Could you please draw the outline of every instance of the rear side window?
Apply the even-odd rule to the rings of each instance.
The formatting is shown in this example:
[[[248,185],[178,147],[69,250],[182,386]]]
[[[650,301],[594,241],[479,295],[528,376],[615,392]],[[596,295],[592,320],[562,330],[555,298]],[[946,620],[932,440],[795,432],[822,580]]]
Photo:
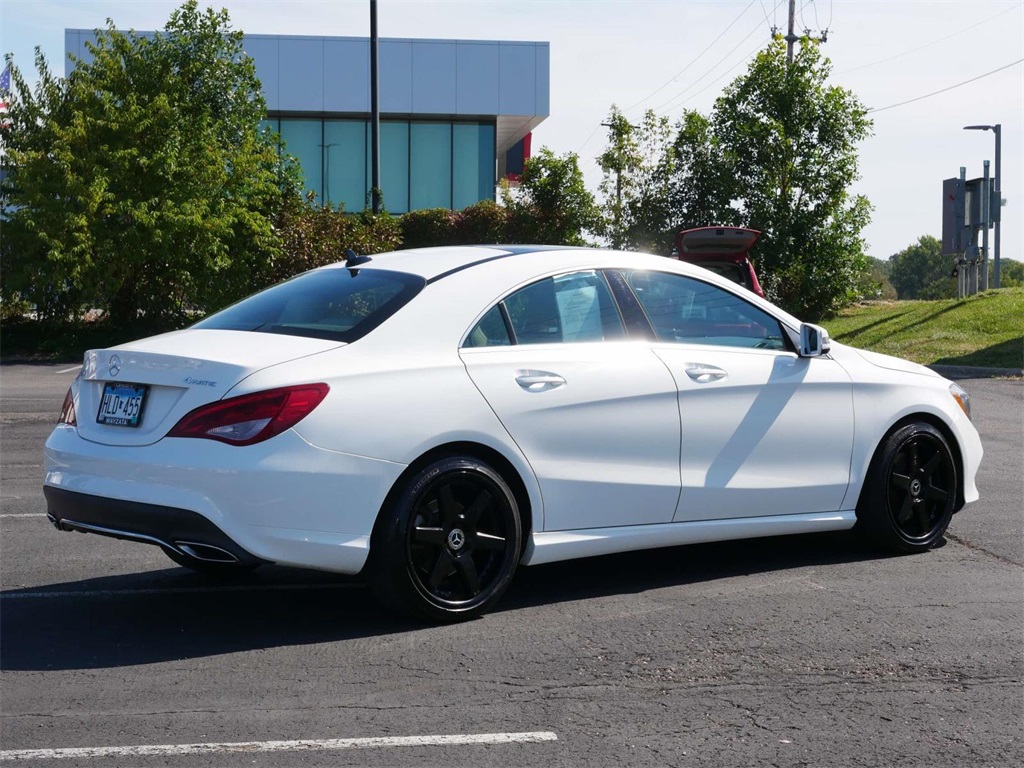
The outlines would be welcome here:
[[[594,271],[585,271],[545,279],[532,284],[511,295],[488,312],[466,338],[466,347],[556,343],[591,342],[623,339],[625,332],[618,308],[603,276]],[[502,309],[508,320],[508,326],[503,322]]]
[[[384,270],[332,268],[305,273],[247,298],[195,324],[193,328],[259,332],[318,338],[342,342],[352,342],[362,337],[382,323],[416,295],[425,286],[425,280],[418,276]]]

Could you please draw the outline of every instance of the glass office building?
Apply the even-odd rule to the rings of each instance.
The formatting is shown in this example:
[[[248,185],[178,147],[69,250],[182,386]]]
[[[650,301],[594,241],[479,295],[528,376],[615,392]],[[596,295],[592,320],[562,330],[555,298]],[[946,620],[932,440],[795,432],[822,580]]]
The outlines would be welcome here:
[[[381,152],[380,180],[385,208],[394,214],[418,209],[439,207],[460,209],[484,199],[494,199],[496,171],[496,121],[411,120],[382,119],[380,132]],[[299,159],[308,189],[314,192],[317,201],[343,206],[346,211],[358,211],[366,205],[372,179],[370,121],[364,119],[308,118],[283,117],[266,120],[265,124],[280,134],[284,149]]]
[[[508,156],[549,113],[549,47],[547,42],[401,39],[381,38],[378,43],[379,69],[381,186],[385,208],[393,213],[436,207],[460,209],[484,199],[494,199],[497,179],[504,176]],[[254,62],[268,108],[267,124],[281,135],[285,150],[299,159],[308,189],[317,199],[355,212],[365,207],[371,186],[370,131],[369,46],[368,38],[270,35],[245,35],[243,46]],[[92,30],[65,29],[65,51],[88,61],[87,41],[92,39]]]

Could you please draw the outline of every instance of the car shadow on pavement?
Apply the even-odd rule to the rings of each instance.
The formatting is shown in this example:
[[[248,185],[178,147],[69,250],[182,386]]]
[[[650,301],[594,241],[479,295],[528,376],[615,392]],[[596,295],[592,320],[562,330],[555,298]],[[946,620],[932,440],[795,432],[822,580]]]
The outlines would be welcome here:
[[[882,552],[848,532],[795,535],[663,548],[610,555],[582,560],[566,561],[522,569],[496,610],[514,610],[558,601],[563,602],[617,594],[636,594],[647,591],[709,582],[741,576],[748,576],[825,565],[884,559],[894,556]]]
[[[112,668],[212,656],[258,649],[344,641],[423,629],[426,625],[393,617],[376,604],[370,591],[359,580],[276,567],[266,567],[226,582],[205,577],[177,568],[3,591],[0,627],[0,669],[30,671]],[[604,556],[521,569],[506,595],[490,615],[498,633],[503,631],[505,614],[592,597],[632,594],[734,577],[886,557],[847,534],[816,534],[679,547]]]

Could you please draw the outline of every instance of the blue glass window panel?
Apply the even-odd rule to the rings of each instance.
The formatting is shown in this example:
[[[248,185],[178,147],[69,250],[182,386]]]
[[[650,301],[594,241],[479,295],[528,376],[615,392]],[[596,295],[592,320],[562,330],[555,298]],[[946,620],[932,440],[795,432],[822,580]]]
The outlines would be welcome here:
[[[404,213],[409,211],[409,123],[405,121],[389,121],[381,123],[380,139],[381,143],[381,185],[384,207],[391,213]]]
[[[453,167],[453,208],[461,209],[485,199],[494,199],[495,179],[495,143],[494,126],[486,124],[454,124],[453,129],[452,163]]]
[[[369,187],[367,153],[368,134],[367,123],[361,120],[327,120],[324,126],[324,198],[332,205],[341,204],[346,212],[356,212],[363,209]]]
[[[305,188],[315,192],[317,202],[322,201],[323,162],[322,137],[323,124],[321,120],[281,119],[281,135],[284,142],[284,151],[296,157],[299,162],[304,178]]]
[[[452,156],[451,135],[453,126],[449,123],[433,123],[411,122],[410,127],[410,205],[413,210],[429,208],[451,208]]]

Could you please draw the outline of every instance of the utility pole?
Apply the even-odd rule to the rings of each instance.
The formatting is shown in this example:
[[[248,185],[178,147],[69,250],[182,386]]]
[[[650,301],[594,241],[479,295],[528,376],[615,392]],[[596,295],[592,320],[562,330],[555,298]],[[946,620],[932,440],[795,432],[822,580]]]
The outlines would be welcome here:
[[[619,157],[616,161],[615,171],[616,175],[616,192],[615,225],[612,241],[613,248],[617,250],[621,248],[621,183],[622,161],[621,157],[622,149],[622,142],[620,136],[615,136],[616,146]],[[600,123],[604,127],[615,128],[615,123]],[[631,129],[636,127],[626,123]]]
[[[378,75],[378,50],[377,5],[376,0],[370,0],[370,74],[371,108],[371,159],[372,169],[371,206],[373,214],[379,214],[381,206],[380,173],[380,121]]]
[[[1002,200],[1001,193],[1002,174],[1001,169],[1001,124],[996,123],[992,128],[995,136],[995,200],[997,207],[994,229],[994,272],[993,276],[994,288],[1000,288],[1000,236]]]
[[[796,0],[789,0],[788,11],[788,32],[785,38],[787,45],[787,64],[792,65],[794,58],[794,45],[799,39],[795,33],[796,9]]]
[[[982,228],[981,285],[981,290],[987,291],[989,287],[988,269],[989,257],[989,238],[991,191],[990,182],[990,165],[988,160],[983,160],[983,180],[981,202],[980,208]]]

